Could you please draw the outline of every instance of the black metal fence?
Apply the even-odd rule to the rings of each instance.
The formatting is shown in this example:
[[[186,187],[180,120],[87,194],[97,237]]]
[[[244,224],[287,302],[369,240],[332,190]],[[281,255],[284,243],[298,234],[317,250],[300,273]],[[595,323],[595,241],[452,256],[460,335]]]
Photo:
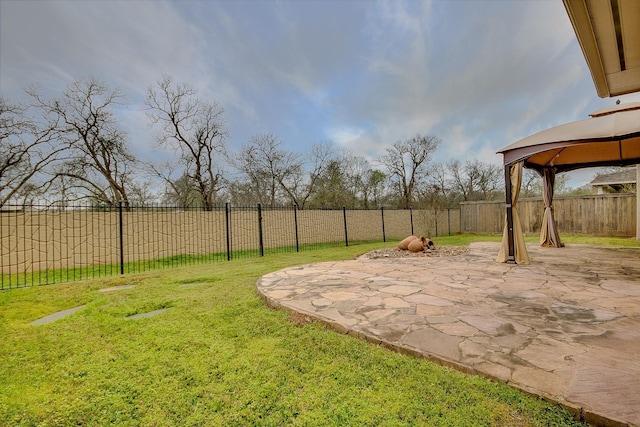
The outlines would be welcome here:
[[[227,204],[208,210],[199,208],[155,207],[37,206],[4,206],[0,212],[0,289],[4,289],[62,282],[200,263],[205,263],[330,247],[358,244],[363,242],[401,239],[410,234],[433,236],[460,232],[460,210],[393,210],[389,209],[363,210],[341,209],[301,210],[294,206],[284,207],[233,207]]]

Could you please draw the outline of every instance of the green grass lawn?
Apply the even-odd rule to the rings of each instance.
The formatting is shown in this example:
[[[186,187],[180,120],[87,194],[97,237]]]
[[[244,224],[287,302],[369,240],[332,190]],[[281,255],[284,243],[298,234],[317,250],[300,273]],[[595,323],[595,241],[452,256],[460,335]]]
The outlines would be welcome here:
[[[378,243],[152,271],[144,273],[0,292],[0,425],[56,426],[67,425],[124,425],[273,426],[280,425],[491,426],[561,426],[578,424],[559,406],[528,396],[500,383],[446,369],[427,360],[401,355],[364,341],[338,333],[319,324],[301,324],[292,320],[286,312],[268,309],[255,292],[255,284],[260,275],[288,266],[313,262],[346,259],[385,245]],[[29,323],[50,313],[85,304],[86,308],[60,321],[35,327]],[[437,238],[439,244],[465,244],[477,239],[492,240],[486,236],[454,236]],[[132,320],[126,316],[168,307],[168,311],[151,318]],[[98,289],[127,284],[136,286],[132,289],[101,293]]]

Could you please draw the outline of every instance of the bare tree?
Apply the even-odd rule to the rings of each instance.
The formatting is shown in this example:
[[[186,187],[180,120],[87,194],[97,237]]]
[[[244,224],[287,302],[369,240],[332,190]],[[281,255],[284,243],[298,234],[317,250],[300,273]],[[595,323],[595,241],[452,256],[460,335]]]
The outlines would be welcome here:
[[[272,132],[251,137],[249,144],[244,145],[233,163],[236,168],[246,180],[248,188],[256,203],[272,205],[283,201],[286,196],[281,183],[290,180],[290,175],[300,173],[303,164],[299,154],[287,151],[281,148],[282,142]]]
[[[347,207],[352,208],[357,206],[358,201],[355,195],[354,188],[349,185],[349,177],[347,171],[345,159],[332,159],[318,179],[316,189],[311,196],[308,204],[318,208],[335,207]]]
[[[166,179],[167,186],[165,187],[164,200],[169,204],[183,207],[196,206],[201,205],[201,195],[194,180],[189,176],[185,174],[176,179]]]
[[[46,120],[46,116],[37,120],[28,115],[28,108],[15,104],[11,104],[4,98],[0,96],[0,207],[12,200],[16,201],[20,198],[23,203],[30,202],[47,188],[47,183],[38,182],[39,175],[48,166],[55,161],[64,147],[53,143],[56,135],[57,122]]]
[[[398,141],[393,146],[386,149],[386,153],[379,160],[387,169],[391,180],[399,190],[400,194],[400,204],[402,208],[410,208],[414,200],[414,192],[418,183],[426,177],[427,173],[427,167],[432,155],[440,144],[441,140],[438,137],[429,135],[425,136],[417,135],[405,141]]]
[[[538,197],[542,197],[542,178],[538,172],[532,169],[525,168],[523,171],[523,177],[521,187],[520,196],[521,198]]]
[[[154,181],[160,180],[164,185],[160,195],[161,201],[166,204],[183,207],[196,206],[201,206],[201,196],[197,188],[194,180],[187,175],[183,173],[180,165],[170,162],[144,162],[144,168],[147,175]]]
[[[491,200],[495,194],[501,187],[503,181],[502,170],[499,166],[483,162],[477,160],[467,161],[464,165],[458,160],[451,160],[447,165],[447,169],[451,178],[451,188],[461,194],[463,201],[480,200]]]
[[[364,204],[363,207],[366,208],[372,207],[374,208],[382,206],[385,190],[385,183],[387,179],[387,175],[383,172],[377,169],[371,169],[366,173],[365,180]]]
[[[247,206],[254,205],[257,203],[261,203],[256,196],[253,188],[250,182],[237,179],[229,181],[226,187],[227,199],[225,199],[234,206]]]
[[[129,192],[130,202],[137,206],[152,206],[159,201],[160,196],[154,189],[154,183],[148,180],[146,181],[136,181],[131,188]]]
[[[454,207],[460,202],[456,192],[451,190],[449,186],[449,180],[446,166],[441,163],[435,163],[428,169],[430,170],[426,184],[419,187],[419,193],[421,201],[429,207],[434,209]]]
[[[349,153],[343,153],[342,157],[339,159],[346,182],[346,197],[349,197],[356,201],[358,206],[367,209],[381,207],[383,200],[385,190],[386,174],[379,170],[372,168],[371,164],[366,158],[353,155]]]
[[[132,181],[132,176],[136,160],[126,147],[124,132],[119,129],[112,110],[117,105],[123,102],[124,96],[118,89],[112,90],[105,84],[93,77],[86,80],[76,80],[66,89],[59,99],[49,100],[42,97],[33,89],[29,91],[37,106],[46,116],[55,118],[60,143],[65,147],[65,156],[62,162],[58,164],[54,172],[56,179],[64,179],[66,188],[75,191],[79,198],[89,198],[98,203],[113,204],[120,202],[129,207],[128,189]]]
[[[318,183],[325,172],[335,158],[335,148],[331,142],[323,143],[313,144],[306,163],[307,167],[306,172],[303,164],[296,165],[289,170],[287,174],[281,175],[279,181],[282,187],[293,203],[297,205],[300,209],[304,209],[307,202],[317,189]]]
[[[286,151],[282,147],[282,142],[273,134],[268,133],[254,136],[248,144],[244,146],[233,163],[236,168],[243,176],[247,185],[243,187],[246,191],[248,185],[257,202],[273,205],[277,203],[287,201],[297,205],[300,209],[304,209],[305,205],[317,189],[320,180],[335,156],[335,151],[331,143],[313,145],[309,154],[305,157],[298,153]]]
[[[222,182],[222,161],[226,155],[225,142],[226,133],[223,120],[224,112],[223,108],[214,103],[207,104],[198,98],[196,90],[187,85],[174,84],[170,76],[164,76],[155,87],[150,87],[147,92],[146,103],[148,107],[148,115],[153,124],[157,125],[162,129],[157,141],[161,144],[171,147],[180,154],[179,163],[183,170],[182,178],[191,181],[199,197],[199,204],[206,209],[212,209]]]
[[[555,191],[556,195],[564,195],[572,192],[574,189],[568,186],[569,182],[569,177],[566,173],[556,174],[556,178],[554,184]]]
[[[468,174],[472,174],[477,176],[477,192],[481,200],[492,200],[497,192],[503,187],[503,169],[498,165],[486,162],[475,160],[468,162]]]
[[[474,181],[475,177],[465,175],[464,165],[458,159],[451,159],[446,165],[450,178],[451,176],[451,187],[462,195],[462,201],[467,201],[471,200],[473,190],[475,183]]]

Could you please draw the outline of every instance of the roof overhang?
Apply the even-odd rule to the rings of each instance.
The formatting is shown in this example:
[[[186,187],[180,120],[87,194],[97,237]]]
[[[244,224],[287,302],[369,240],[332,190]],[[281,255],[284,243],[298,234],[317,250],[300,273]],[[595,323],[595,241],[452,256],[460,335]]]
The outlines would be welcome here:
[[[563,0],[564,4],[591,73],[598,95],[603,98],[617,96],[634,92],[640,91],[640,0]]]

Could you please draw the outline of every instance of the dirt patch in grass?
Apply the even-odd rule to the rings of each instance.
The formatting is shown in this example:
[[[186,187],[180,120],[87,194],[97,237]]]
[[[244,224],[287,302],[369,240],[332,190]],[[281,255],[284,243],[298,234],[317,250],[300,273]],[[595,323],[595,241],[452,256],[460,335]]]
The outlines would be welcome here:
[[[303,327],[314,322],[314,320],[312,317],[305,315],[301,313],[295,312],[293,312],[293,311],[289,313],[288,321],[292,323],[298,327]]]

